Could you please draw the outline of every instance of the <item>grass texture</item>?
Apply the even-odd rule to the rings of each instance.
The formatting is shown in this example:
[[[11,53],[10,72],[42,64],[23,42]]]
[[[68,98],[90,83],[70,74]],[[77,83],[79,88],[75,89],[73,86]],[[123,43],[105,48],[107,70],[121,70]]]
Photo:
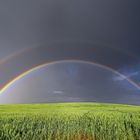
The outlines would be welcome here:
[[[28,105],[30,104],[18,105],[0,105],[0,140],[140,140],[140,106],[122,105],[102,103],[50,103],[48,104],[34,104]]]

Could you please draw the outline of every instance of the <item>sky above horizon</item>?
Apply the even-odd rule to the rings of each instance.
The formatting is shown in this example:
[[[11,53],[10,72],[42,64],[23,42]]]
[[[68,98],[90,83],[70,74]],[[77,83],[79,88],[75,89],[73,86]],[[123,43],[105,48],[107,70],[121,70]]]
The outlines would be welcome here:
[[[116,82],[116,77],[121,77],[121,76],[106,68],[95,64],[82,61],[69,60],[63,61],[55,62],[39,68],[23,76],[18,79],[4,91],[0,96],[0,103],[28,103],[35,103],[58,102],[93,102],[91,101],[98,102],[124,103],[127,104],[139,104],[140,97],[139,92],[136,87],[135,87],[128,81],[126,79],[122,81]]]
[[[12,0],[1,0],[0,3],[0,58],[0,88],[4,87],[7,83],[19,75],[28,70],[41,64],[52,61],[72,59],[79,60],[84,60],[97,63],[111,68],[127,77],[121,77],[117,75],[111,77],[116,84],[126,82],[128,78],[135,83],[139,88],[140,84],[140,38],[140,21],[139,17],[140,9],[139,10],[140,3],[139,1],[125,0],[108,0],[104,1],[100,0],[74,0],[70,1],[60,0],[61,1],[53,0]],[[133,91],[133,98],[139,97],[138,91]],[[80,71],[87,72],[86,68]],[[125,89],[128,84],[124,84]],[[131,90],[129,85],[127,90]],[[89,67],[96,67],[94,66],[86,66]],[[125,102],[127,98],[125,95]],[[92,80],[87,83],[93,82]]]

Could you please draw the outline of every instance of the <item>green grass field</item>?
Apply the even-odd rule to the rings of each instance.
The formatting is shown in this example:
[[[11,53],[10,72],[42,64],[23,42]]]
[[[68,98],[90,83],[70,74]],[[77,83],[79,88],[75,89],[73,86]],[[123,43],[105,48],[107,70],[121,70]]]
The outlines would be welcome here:
[[[0,105],[0,140],[140,140],[140,106],[120,105],[111,104],[95,103],[52,103],[48,104],[44,104],[22,105]]]

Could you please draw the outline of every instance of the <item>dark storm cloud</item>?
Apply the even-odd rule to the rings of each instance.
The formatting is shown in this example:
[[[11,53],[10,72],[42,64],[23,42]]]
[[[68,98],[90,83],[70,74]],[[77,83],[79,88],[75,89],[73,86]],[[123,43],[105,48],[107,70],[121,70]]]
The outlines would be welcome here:
[[[57,40],[88,40],[93,42],[97,42],[103,44],[108,44],[114,47],[118,48],[122,48],[135,54],[139,54],[140,50],[139,49],[140,42],[139,38],[140,34],[140,22],[139,17],[140,9],[139,11],[140,1],[124,0],[105,0],[107,1],[99,0],[74,0],[70,1],[60,0],[61,1],[53,0],[16,0],[0,0],[0,43],[1,50],[0,52],[1,56],[8,55],[8,53],[12,52],[23,47],[29,47],[37,44],[45,44],[52,41]]]

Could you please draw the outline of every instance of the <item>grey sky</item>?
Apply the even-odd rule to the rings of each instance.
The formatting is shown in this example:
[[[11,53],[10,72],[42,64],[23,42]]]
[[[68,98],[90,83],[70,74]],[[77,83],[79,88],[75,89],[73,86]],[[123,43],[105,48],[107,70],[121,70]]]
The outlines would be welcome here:
[[[139,63],[140,57],[140,20],[139,16],[140,10],[139,8],[140,4],[139,0],[105,0],[107,1],[99,0],[73,0],[69,1],[63,0],[15,0],[1,0],[0,3],[0,59],[2,59],[25,48],[38,47],[32,50],[11,58],[3,64],[0,64],[0,87],[2,87],[9,81],[23,72],[33,67],[42,63],[57,59],[74,58],[78,59],[91,60],[101,64],[109,66],[116,70],[125,74],[130,75],[140,69]],[[131,79],[139,85],[140,80],[139,76],[132,76]],[[128,69],[133,69],[129,74]]]
[[[7,53],[13,52],[23,47],[28,47],[40,44],[45,44],[52,41],[57,40],[88,40],[93,42],[93,43],[97,42],[103,44],[108,44],[114,47],[117,47],[125,49],[138,55],[139,47],[140,26],[139,15],[139,8],[140,2],[137,0],[136,1],[130,0],[105,0],[107,1],[99,0],[73,0],[69,1],[61,0],[60,1],[54,0],[11,0],[0,0],[0,21],[1,19],[0,28],[0,44],[2,51],[0,51],[1,56],[8,55]]]

